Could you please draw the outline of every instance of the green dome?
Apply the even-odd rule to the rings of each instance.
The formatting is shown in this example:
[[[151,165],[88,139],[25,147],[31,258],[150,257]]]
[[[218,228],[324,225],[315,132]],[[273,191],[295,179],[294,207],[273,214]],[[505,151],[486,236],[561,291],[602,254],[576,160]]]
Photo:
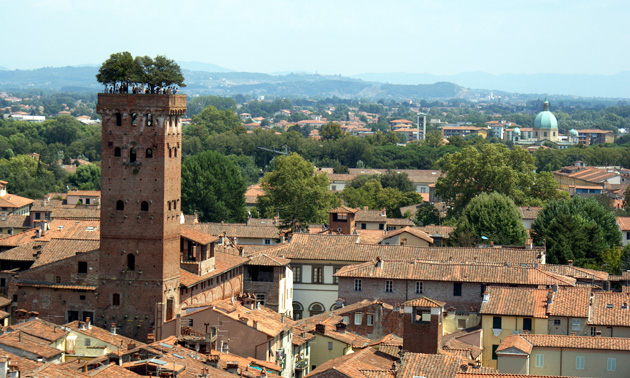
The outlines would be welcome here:
[[[521,133],[521,132],[520,128],[516,127],[515,127],[513,131],[514,134],[520,135]]]
[[[534,129],[557,129],[558,127],[557,120],[555,116],[549,110],[549,104],[547,100],[545,100],[544,105],[543,111],[538,114],[535,119],[534,124]]]
[[[572,136],[578,137],[579,135],[578,131],[576,129],[572,129],[569,131],[569,135]]]

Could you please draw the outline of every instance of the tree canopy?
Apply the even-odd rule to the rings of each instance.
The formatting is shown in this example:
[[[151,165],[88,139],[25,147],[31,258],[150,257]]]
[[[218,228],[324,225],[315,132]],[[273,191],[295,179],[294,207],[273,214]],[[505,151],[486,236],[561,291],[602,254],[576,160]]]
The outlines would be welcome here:
[[[265,194],[259,197],[257,207],[262,217],[272,217],[277,213],[281,221],[279,227],[283,229],[290,229],[293,233],[313,223],[323,223],[327,221],[328,217],[327,211],[338,204],[338,200],[328,189],[328,176],[323,173],[316,173],[313,165],[294,152],[286,156],[281,156],[276,159],[276,168],[266,174],[262,179],[261,186]]]
[[[507,195],[518,205],[541,205],[545,202],[565,195],[557,190],[558,186],[550,173],[535,173],[534,160],[530,153],[519,147],[515,147],[511,150],[504,145],[494,144],[483,144],[478,148],[471,146],[464,147],[461,151],[446,155],[438,161],[443,173],[436,183],[436,194],[444,201],[452,205],[451,213],[456,215],[461,213],[471,199],[482,193],[496,192]]]
[[[206,151],[194,156],[186,158],[182,164],[182,208],[185,214],[197,213],[201,222],[217,222],[224,221],[236,223],[245,221],[246,217],[245,200],[244,196],[246,189],[244,181],[238,169],[232,161],[225,156],[215,151]]]
[[[492,193],[482,193],[472,199],[464,209],[458,221],[456,230],[451,236],[456,244],[463,246],[469,246],[481,243],[485,240],[491,241],[499,245],[523,245],[527,237],[527,233],[520,216],[518,209],[512,200],[504,194],[494,192]]]
[[[162,55],[158,55],[154,59],[147,56],[140,56],[133,58],[131,54],[127,51],[113,54],[102,64],[96,77],[98,82],[108,86],[114,91],[125,93],[135,84],[141,87],[145,86],[150,93],[157,93],[160,89],[164,90],[176,86],[181,87],[185,87],[184,80],[180,67],[174,60],[169,59]]]
[[[569,200],[558,200],[549,202],[539,213],[532,227],[535,244],[547,246],[547,262],[565,264],[572,259],[578,266],[590,266],[599,267],[603,260],[604,250],[621,245],[621,234],[616,223],[616,218],[614,214],[608,211],[594,199],[576,196]]]

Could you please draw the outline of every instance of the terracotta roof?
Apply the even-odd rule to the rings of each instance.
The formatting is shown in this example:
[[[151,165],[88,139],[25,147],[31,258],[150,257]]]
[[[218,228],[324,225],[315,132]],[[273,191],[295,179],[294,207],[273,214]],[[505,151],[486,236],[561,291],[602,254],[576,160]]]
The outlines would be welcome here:
[[[31,230],[27,230],[20,233],[16,234],[6,237],[0,239],[0,247],[14,247],[26,244],[33,242],[37,234],[37,230],[33,229]]]
[[[267,255],[283,256],[289,259],[345,261],[352,262],[360,262],[374,260],[378,255],[385,259],[419,259],[431,261],[472,262],[486,262],[520,264],[533,264],[538,262],[539,250],[531,249],[532,250],[513,248],[478,248],[456,247],[418,247],[382,245],[357,244],[358,237],[354,235],[340,235],[302,234],[298,233],[293,235],[289,243],[278,245],[266,250]]]
[[[219,360],[217,365],[219,369],[227,370],[228,364],[237,363],[242,372],[248,375],[259,376],[262,374],[262,370],[252,369],[251,366],[255,366],[264,367],[267,371],[268,375],[275,376],[279,376],[271,372],[280,373],[283,368],[272,362],[260,360],[250,357],[245,357],[229,353],[224,353],[217,350],[212,350],[208,355],[214,356],[218,356]]]
[[[130,338],[117,334],[113,334],[109,331],[105,329],[91,325],[89,328],[84,326],[82,330],[79,321],[74,321],[63,325],[72,330],[85,335],[119,347],[122,347],[126,349],[131,345],[139,346],[145,344]]]
[[[131,378],[144,377],[141,375],[137,374],[114,363],[110,363],[110,364],[88,372],[87,376],[98,378]]]
[[[22,215],[10,214],[0,219],[0,228],[30,228],[29,215]]]
[[[62,338],[68,334],[68,331],[63,329],[62,326],[37,318],[25,322],[12,325],[7,328],[11,331],[20,331],[24,334],[27,334],[42,340],[42,342],[53,342]]]
[[[518,374],[501,373],[481,372],[477,372],[473,371],[471,372],[463,372],[457,373],[456,378],[557,378],[557,375],[540,375]],[[562,376],[568,378],[575,378],[577,377]]]
[[[334,374],[341,374],[346,377],[353,378],[370,378],[381,377],[381,374],[390,374],[393,378],[393,372],[391,371],[392,365],[396,360],[396,358],[372,348],[365,348],[365,349],[326,361],[305,377],[317,377],[331,375],[326,372],[334,372]]]
[[[71,196],[90,197],[100,197],[101,195],[101,191],[78,190],[77,190],[73,191],[71,191],[67,192],[67,196]]]
[[[19,246],[0,253],[0,260],[11,261],[36,261],[37,255],[48,242],[40,240],[36,240]]]
[[[589,349],[606,350],[613,350],[630,351],[630,338],[612,337],[575,336],[559,335],[525,334],[520,334],[507,337],[520,337],[524,339],[534,347],[559,348]]]
[[[593,295],[593,302],[588,323],[589,325],[610,326],[619,326],[630,327],[630,293],[606,292],[595,292]]]
[[[356,229],[356,233],[358,234],[360,243],[363,244],[379,244],[388,233],[386,230],[376,230],[360,229]]]
[[[372,222],[387,223],[388,219],[384,210],[358,210],[355,215],[355,222]]]
[[[207,245],[215,241],[219,241],[219,238],[215,236],[211,236],[208,234],[199,231],[190,226],[182,225],[181,228],[181,237],[191,240],[202,245]]]
[[[424,297],[419,297],[421,298],[412,299],[405,302],[401,304],[401,307],[413,307],[434,308],[443,308],[447,303]]]
[[[48,359],[61,355],[63,351],[53,347],[49,346],[47,342],[41,341],[43,340],[20,331],[14,331],[16,332],[11,332],[0,335],[0,345],[2,345],[34,354],[43,358]]]
[[[35,201],[34,200],[12,194],[7,193],[6,195],[0,197],[0,207],[4,207],[12,209],[22,208],[31,204]]]
[[[630,231],[630,217],[617,217],[616,219],[620,230],[623,231]]]
[[[251,258],[247,265],[268,266],[286,266],[290,264],[290,260],[275,256],[269,256],[264,253],[260,253],[251,257]]]
[[[56,378],[79,377],[91,377],[88,374],[72,370],[64,366],[59,365],[51,362],[27,372],[20,372],[20,377],[31,378]]]
[[[82,240],[60,239],[54,239],[41,246],[41,253],[31,268],[35,268],[44,265],[48,264],[77,255],[79,253],[83,253],[91,251],[98,250],[100,246],[100,241],[96,240]]]
[[[574,172],[566,172],[565,170],[568,168],[573,168],[575,167],[565,167],[561,169],[553,172],[556,175],[567,176],[576,179],[582,180],[587,182],[596,183],[601,183],[611,178],[619,176],[619,174],[615,173],[611,173],[601,169],[592,167],[581,167],[575,168]]]
[[[414,353],[406,352],[402,359],[396,377],[399,378],[412,378],[416,376],[421,376],[427,378],[455,378],[457,373],[460,369],[462,358],[440,354],[428,354]]]
[[[49,212],[53,210],[56,206],[60,206],[61,205],[63,201],[61,200],[52,199],[50,200],[35,200],[31,208],[31,212],[37,211],[44,212]]]
[[[589,304],[591,292],[591,287],[559,287],[557,292],[550,291],[553,295],[553,299],[552,303],[548,305],[548,309],[547,311],[549,316],[565,317],[588,318],[589,316]]]
[[[491,284],[545,285],[557,284],[561,286],[575,286],[575,279],[548,273],[537,268],[484,263],[478,263],[472,264],[452,262],[447,263],[417,260],[382,260],[382,267],[377,267],[374,262],[361,263],[342,267],[334,276],[341,277],[391,279],[435,281],[477,282]]]
[[[96,220],[59,219],[54,219],[49,225],[50,229],[42,235],[41,240],[62,239],[89,240],[100,240],[100,221]]]
[[[371,340],[365,337],[355,333],[348,331],[341,332],[337,330],[336,326],[326,323],[323,328],[323,333],[315,332],[316,336],[321,334],[322,335],[330,338],[344,343],[351,346],[356,349],[365,348],[370,344]]]
[[[53,219],[59,219],[82,220],[100,220],[101,210],[98,206],[92,206],[70,207],[65,206],[63,207],[57,207],[52,210],[51,217]]]
[[[444,238],[449,238],[450,234],[454,229],[454,227],[449,226],[427,225],[426,226],[422,226],[416,227],[416,228],[425,232],[430,236],[434,238],[438,236],[440,236]]]
[[[532,220],[537,218],[538,214],[542,209],[542,207],[532,207],[526,206],[528,207],[520,207],[518,208],[522,219]]]
[[[227,237],[248,238],[261,238],[278,239],[280,236],[280,230],[276,227],[271,225],[269,226],[250,226],[243,224],[233,224],[211,223],[199,223],[190,226],[198,231],[210,235],[221,236],[225,231]]]
[[[415,224],[410,219],[406,218],[388,218],[387,221],[387,225],[390,226],[412,226]]]
[[[297,323],[301,330],[308,332],[314,331],[316,328],[316,324],[325,323],[332,326],[342,321],[344,314],[353,312],[380,302],[378,301],[371,301],[366,299],[361,301],[350,304],[340,308],[309,317],[298,320]],[[392,307],[384,303],[382,305]]]
[[[252,309],[241,304],[240,300],[233,303],[231,298],[212,302],[212,311],[219,312],[225,316],[237,321],[241,321],[251,327],[255,327],[258,330],[272,337],[274,337],[281,332],[293,327],[295,322],[288,317],[282,315],[264,306],[257,307]],[[254,321],[258,324],[254,326]],[[243,319],[247,319],[246,323]]]
[[[383,237],[382,241],[386,240],[390,238],[404,233],[408,233],[419,238],[428,242],[429,243],[433,243],[433,239],[425,232],[409,226],[396,230],[387,232],[387,234]]]
[[[590,280],[606,281],[609,279],[609,275],[607,272],[584,268],[568,265],[546,264],[542,264],[538,267],[549,272],[575,278],[578,280]]]
[[[243,264],[248,263],[249,258],[233,254],[231,254],[215,251],[215,269],[203,275],[199,276],[182,269],[180,269],[180,284],[187,287],[191,287],[198,283],[214,277]]]
[[[360,209],[356,209],[345,206],[341,206],[341,207],[334,208],[328,211],[329,214],[339,213],[346,214],[350,213],[353,214],[358,212],[359,210]]]
[[[546,309],[548,291],[545,289],[540,289],[517,287],[491,287],[487,287],[487,301],[482,302],[480,313],[483,314],[498,315],[521,316],[540,318],[547,318]]]
[[[312,340],[316,336],[310,332],[306,332],[303,328],[295,326],[293,327],[292,338],[292,344],[298,346],[303,344],[307,341]]]

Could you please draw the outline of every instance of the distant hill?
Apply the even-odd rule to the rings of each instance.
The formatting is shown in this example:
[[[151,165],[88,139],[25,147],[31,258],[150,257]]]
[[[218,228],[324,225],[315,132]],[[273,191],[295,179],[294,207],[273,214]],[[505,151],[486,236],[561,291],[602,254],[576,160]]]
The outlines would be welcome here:
[[[347,77],[339,75],[324,75],[305,73],[292,73],[281,75],[245,72],[209,72],[210,69],[225,69],[211,64],[195,62],[182,63],[186,86],[182,93],[205,95],[211,94],[228,96],[239,94],[292,97],[306,97],[317,98],[328,97],[378,99],[423,99],[428,101],[454,99],[487,100],[491,92],[506,102],[520,101],[544,97],[545,93],[552,95],[567,93],[566,99],[578,96],[598,96],[610,98],[621,97],[630,98],[630,72],[614,75],[610,77],[578,75],[492,75],[480,73],[462,74],[448,77],[420,74],[366,74],[361,77]],[[79,67],[50,67],[31,70],[0,70],[0,90],[36,88],[61,91],[98,92],[104,88],[94,79],[99,66],[86,65]],[[196,68],[191,70],[185,67]]]
[[[197,71],[216,72],[235,72],[233,70],[219,66],[214,64],[195,61],[178,61],[178,63],[183,70]]]
[[[440,75],[409,73],[368,73],[352,76],[352,77],[368,81],[395,84],[425,84],[443,81],[457,83],[465,87],[521,93],[546,93],[554,95],[571,95],[589,97],[630,98],[630,70],[612,75],[558,74],[507,74],[497,75],[480,72],[471,72],[454,75]]]

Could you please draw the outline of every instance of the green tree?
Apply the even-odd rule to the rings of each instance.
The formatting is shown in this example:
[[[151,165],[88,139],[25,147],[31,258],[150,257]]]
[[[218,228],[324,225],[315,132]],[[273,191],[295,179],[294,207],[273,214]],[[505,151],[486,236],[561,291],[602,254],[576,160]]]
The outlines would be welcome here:
[[[419,206],[415,214],[414,223],[419,226],[431,225],[440,224],[440,215],[438,209],[432,204],[428,203],[424,203]]]
[[[225,156],[215,151],[207,151],[185,159],[182,165],[182,208],[185,214],[197,213],[202,222],[242,222],[246,220],[245,195],[246,187],[240,172],[233,162]]]
[[[80,190],[100,190],[101,178],[101,169],[99,165],[93,164],[86,164],[78,166],[75,173],[68,175],[68,183],[73,186]]]
[[[527,233],[520,216],[518,209],[512,200],[505,195],[494,192],[495,193],[481,193],[470,201],[463,211],[461,216],[458,221],[456,230],[452,235],[455,243],[464,246],[469,246],[472,240],[474,245],[483,241],[483,237],[500,245],[523,245],[527,237]]]
[[[342,138],[345,134],[340,125],[336,123],[330,122],[323,126],[320,132],[320,135],[323,140],[334,140]]]
[[[134,59],[129,52],[125,51],[125,52],[111,54],[109,58],[103,63],[99,69],[99,73],[95,76],[98,82],[105,85],[111,85],[116,88],[117,85],[129,85],[132,81],[133,72],[135,71]]]
[[[222,133],[232,131],[238,134],[245,133],[245,128],[243,127],[239,118],[232,110],[219,110],[215,107],[210,105],[203,109],[201,113],[192,117],[192,126],[201,126],[210,133]]]
[[[547,200],[561,198],[562,194],[557,190],[557,185],[550,178],[550,173],[536,174],[533,156],[523,149],[517,146],[511,150],[501,144],[483,144],[477,147],[471,146],[466,147],[459,152],[445,155],[437,162],[441,167],[443,174],[436,183],[436,193],[444,201],[452,205],[451,214],[459,215],[471,199],[482,193],[496,192],[507,195],[519,206],[526,205],[541,205]]]
[[[557,200],[549,202],[539,213],[537,218],[532,226],[534,241],[539,245],[545,244],[547,248],[547,262],[552,263],[566,264],[571,259],[579,266],[590,264],[600,265],[603,261],[603,254],[607,249],[621,245],[621,234],[616,223],[616,218],[614,214],[608,211],[594,199],[576,196],[569,200]]]
[[[328,189],[328,177],[323,173],[316,174],[314,166],[296,153],[291,153],[290,155],[278,157],[275,169],[265,174],[261,185],[265,194],[258,198],[258,209],[262,216],[272,216],[278,212],[281,221],[279,227],[283,229],[290,229],[293,233],[313,223],[324,223],[328,218],[327,211],[338,204],[338,200]]]
[[[440,146],[444,144],[442,133],[438,130],[434,130],[432,131],[428,131],[426,137],[423,142],[423,146],[424,145],[435,148]]]
[[[253,158],[249,156],[241,155],[234,155],[234,154],[227,156],[235,165],[239,170],[247,187],[257,182],[260,178],[260,172],[261,170],[257,167]]]

